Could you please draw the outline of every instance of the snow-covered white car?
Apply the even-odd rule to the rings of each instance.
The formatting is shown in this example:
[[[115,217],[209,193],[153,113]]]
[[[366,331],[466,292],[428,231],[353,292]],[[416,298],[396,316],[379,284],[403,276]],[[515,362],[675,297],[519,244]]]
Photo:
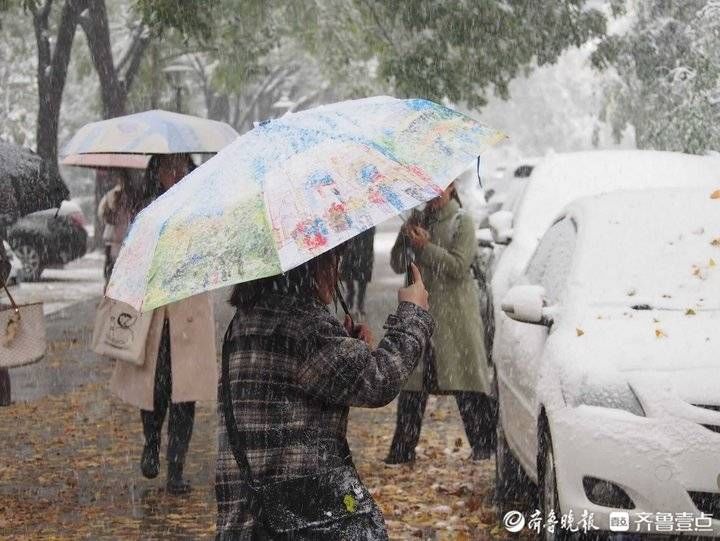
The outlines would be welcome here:
[[[484,194],[486,202],[486,211],[489,217],[489,215],[500,210],[513,208],[514,204],[522,193],[528,180],[532,175],[535,168],[542,160],[542,158],[536,157],[528,157],[514,162],[512,166],[508,168],[500,178],[491,178],[484,187]],[[487,221],[479,221],[480,227],[487,227]]]
[[[720,156],[701,156],[670,152],[630,150],[626,151],[591,151],[549,155],[536,165],[530,177],[525,181],[522,195],[518,197],[514,205],[490,217],[492,233],[497,245],[493,255],[495,259],[490,268],[492,281],[491,287],[495,308],[495,325],[496,333],[509,319],[500,309],[500,301],[524,269],[540,238],[563,208],[577,198],[625,189],[632,190],[659,187],[717,186],[720,168]]]
[[[23,266],[22,262],[16,254],[12,250],[9,243],[7,241],[3,241],[5,252],[11,264],[11,268],[7,283],[9,285],[17,285],[21,280],[23,270]]]
[[[712,188],[669,188],[654,190],[622,191],[578,200],[569,206],[545,233],[515,284],[498,304],[508,319],[495,335],[494,357],[499,405],[497,432],[496,486],[500,507],[520,481],[518,466],[538,485],[538,499],[545,518],[552,510],[557,518],[572,511],[575,518],[592,513],[594,525],[604,531],[610,529],[610,518],[626,515],[630,531],[679,534],[683,532],[666,528],[692,523],[691,535],[720,535],[720,511],[720,255],[720,199],[711,199]]]

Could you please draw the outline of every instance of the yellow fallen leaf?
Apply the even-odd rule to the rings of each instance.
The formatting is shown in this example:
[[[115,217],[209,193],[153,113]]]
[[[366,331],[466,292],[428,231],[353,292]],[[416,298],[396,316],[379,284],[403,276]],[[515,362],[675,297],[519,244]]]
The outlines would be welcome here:
[[[720,189],[716,189],[718,190],[713,191],[710,196],[711,199],[720,199]]]
[[[578,337],[580,337],[584,335],[585,333],[582,329],[578,328],[576,328],[576,333]]]
[[[667,337],[667,334],[661,329],[656,329],[655,332],[655,334],[658,339]]]
[[[686,310],[685,315],[688,316],[692,316],[696,315],[696,311],[691,308],[690,308]]]
[[[711,267],[715,267],[716,265],[716,263],[714,259],[712,257],[709,261],[708,266]]]
[[[346,509],[349,513],[353,513],[356,511],[357,507],[357,502],[355,498],[350,494],[346,494],[343,499],[343,502],[346,508]]]

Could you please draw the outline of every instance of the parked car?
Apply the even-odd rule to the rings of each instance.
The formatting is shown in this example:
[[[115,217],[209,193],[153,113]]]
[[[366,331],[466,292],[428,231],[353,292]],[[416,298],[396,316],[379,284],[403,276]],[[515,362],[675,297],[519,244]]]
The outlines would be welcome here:
[[[591,151],[549,155],[537,164],[531,176],[526,179],[522,192],[511,207],[507,207],[490,217],[492,235],[497,248],[494,252],[494,261],[489,269],[495,309],[495,330],[499,330],[509,319],[500,309],[500,301],[522,273],[540,238],[563,208],[577,198],[625,189],[640,189],[656,187],[717,186],[720,156],[701,156],[670,152],[632,150],[628,151]]]
[[[38,281],[45,268],[62,266],[86,254],[88,234],[85,228],[87,221],[78,205],[70,201],[65,201],[59,209],[44,210],[30,214],[20,219],[8,229],[8,240],[13,250],[23,262],[25,281]]]
[[[10,273],[7,280],[7,285],[18,285],[22,280],[23,270],[23,266],[22,262],[14,252],[7,241],[3,241],[3,245],[5,250],[6,255],[11,265]]]
[[[640,515],[691,513],[709,528],[692,535],[720,536],[720,521],[707,516],[720,516],[720,342],[717,331],[720,326],[720,238],[720,202],[710,198],[711,188],[672,188],[606,194],[576,201],[551,224],[513,286],[498,304],[507,318],[495,335],[494,357],[499,408],[496,457],[497,495],[501,508],[519,481],[519,469],[538,485],[538,499],[544,518],[552,511],[558,519],[572,510],[575,518],[593,512],[595,526],[608,531],[611,513],[628,514],[632,532]],[[545,530],[545,539],[560,537]]]
[[[536,166],[544,159],[540,157],[527,157],[516,161],[500,178],[490,179],[489,180],[485,190],[485,198],[489,207],[499,210],[501,207],[512,204],[512,201],[522,189],[526,183],[525,181],[531,176]]]

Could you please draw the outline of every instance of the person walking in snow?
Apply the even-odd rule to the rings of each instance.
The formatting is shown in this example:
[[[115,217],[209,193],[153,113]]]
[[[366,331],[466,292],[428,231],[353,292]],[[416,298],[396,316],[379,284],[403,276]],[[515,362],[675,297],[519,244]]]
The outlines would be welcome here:
[[[124,362],[117,362],[110,384],[111,390],[122,400],[141,409],[141,417],[145,441],[140,464],[142,473],[147,478],[155,478],[159,472],[159,453],[162,426],[169,409],[167,457],[167,491],[171,494],[185,494],[192,489],[183,476],[185,459],[189,446],[194,423],[196,401],[216,401],[217,361],[213,307],[209,294],[201,294],[154,310],[148,336],[144,364],[140,366]],[[147,185],[161,193],[169,189],[195,167],[188,154],[152,156],[146,172]]]
[[[399,464],[413,461],[429,394],[451,394],[455,396],[472,451],[471,458],[477,460],[489,458],[493,446],[494,424],[494,402],[489,398],[490,384],[479,307],[479,290],[470,269],[476,252],[475,226],[471,217],[462,210],[455,186],[452,182],[437,198],[429,202],[423,212],[415,212],[403,226],[391,251],[391,266],[396,273],[406,272],[408,260],[414,260],[422,272],[430,297],[430,311],[437,323],[431,345],[398,398],[396,429],[386,463]]]
[[[339,281],[340,248],[333,249],[282,275],[236,285],[230,301],[237,310],[224,338],[219,415],[219,447],[215,488],[218,507],[217,540],[252,539],[376,540],[388,539],[382,514],[356,473],[346,438],[349,407],[382,407],[393,400],[415,366],[432,333],[434,324],[428,311],[427,296],[418,268],[414,268],[415,284],[398,291],[399,304],[396,313],[388,317],[385,335],[376,348],[367,325],[353,326],[349,317],[343,325],[326,307],[333,302]]]
[[[133,218],[147,200],[141,189],[135,189],[126,169],[114,168],[108,172],[116,178],[116,185],[102,197],[98,206],[98,215],[103,225],[103,238],[105,253],[104,275],[106,287],[111,274],[121,246],[128,229]]]

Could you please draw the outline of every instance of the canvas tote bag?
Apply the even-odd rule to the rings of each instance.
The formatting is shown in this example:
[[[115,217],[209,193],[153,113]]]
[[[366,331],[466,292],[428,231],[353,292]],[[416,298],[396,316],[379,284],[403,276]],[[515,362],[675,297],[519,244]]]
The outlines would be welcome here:
[[[3,281],[2,286],[12,306],[0,306],[0,367],[9,368],[21,366],[37,362],[45,355],[47,346],[43,308],[42,303],[37,303],[21,305],[17,305]]]
[[[92,340],[92,349],[98,354],[140,366],[144,365],[147,339],[153,316],[153,311],[141,313],[124,303],[104,297],[98,306]]]

